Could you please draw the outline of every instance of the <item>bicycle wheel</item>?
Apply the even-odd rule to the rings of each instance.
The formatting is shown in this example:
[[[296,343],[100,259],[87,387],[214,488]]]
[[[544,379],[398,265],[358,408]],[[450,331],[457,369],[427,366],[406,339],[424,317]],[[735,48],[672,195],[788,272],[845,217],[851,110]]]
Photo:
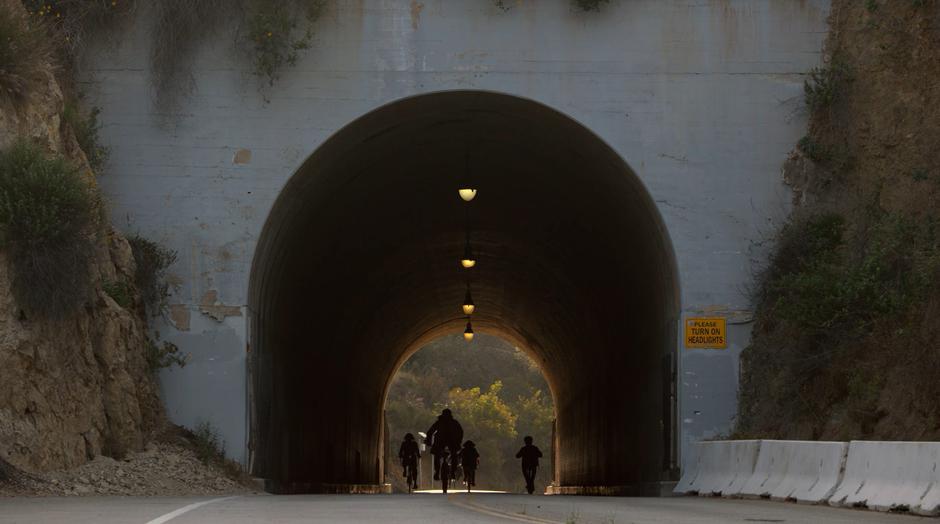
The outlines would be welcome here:
[[[406,479],[407,484],[408,482],[408,493],[412,493],[414,488],[416,484],[416,470],[414,466],[408,466],[408,473]]]

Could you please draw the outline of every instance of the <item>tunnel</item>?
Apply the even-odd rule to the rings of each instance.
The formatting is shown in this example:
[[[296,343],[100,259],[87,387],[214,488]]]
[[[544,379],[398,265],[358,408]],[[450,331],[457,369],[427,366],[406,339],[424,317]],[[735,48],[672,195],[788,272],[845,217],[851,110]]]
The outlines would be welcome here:
[[[352,121],[315,149],[284,186],[264,225],[253,260],[249,293],[249,468],[274,492],[325,492],[367,490],[382,483],[385,469],[383,408],[390,379],[410,354],[438,336],[464,331],[467,320],[460,307],[469,285],[476,307],[471,319],[474,331],[499,335],[529,352],[545,374],[557,404],[552,479],[561,492],[651,494],[676,472],[675,385],[676,330],[679,306],[676,266],[669,236],[653,200],[625,160],[594,133],[571,118],[541,103],[507,94],[479,91],[448,91],[410,97],[384,105]],[[467,270],[459,262],[469,240],[477,264]],[[479,190],[472,202],[463,201],[456,190],[465,185]]]

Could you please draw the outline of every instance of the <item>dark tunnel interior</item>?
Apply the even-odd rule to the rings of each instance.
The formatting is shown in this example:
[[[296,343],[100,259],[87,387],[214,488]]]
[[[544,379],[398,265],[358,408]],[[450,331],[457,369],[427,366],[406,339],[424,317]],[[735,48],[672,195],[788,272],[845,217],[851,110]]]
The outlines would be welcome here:
[[[616,152],[579,123],[537,102],[492,92],[452,91],[411,97],[383,106],[350,123],[316,150],[291,178],[276,201],[260,237],[252,269],[250,296],[250,467],[279,492],[326,492],[338,486],[381,484],[383,477],[383,410],[388,383],[405,359],[430,339],[463,330],[466,321],[460,309],[469,276],[477,309],[473,316],[474,330],[499,335],[529,350],[549,380],[556,402],[555,485],[604,488],[637,494],[673,474],[675,458],[674,393],[678,284],[671,242],[653,201],[633,171]],[[468,227],[477,265],[469,271],[459,266]],[[461,184],[480,190],[473,202],[463,202],[456,192]]]

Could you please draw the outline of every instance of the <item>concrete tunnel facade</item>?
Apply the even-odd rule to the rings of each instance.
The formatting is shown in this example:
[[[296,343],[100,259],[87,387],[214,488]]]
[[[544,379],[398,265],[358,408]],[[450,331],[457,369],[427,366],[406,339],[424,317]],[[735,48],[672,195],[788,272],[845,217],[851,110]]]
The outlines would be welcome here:
[[[181,64],[192,87],[170,108],[154,103],[150,10],[143,5],[117,33],[91,43],[79,83],[90,106],[100,107],[100,139],[112,151],[98,182],[108,201],[114,228],[158,242],[179,255],[166,274],[172,286],[166,317],[155,319],[153,336],[176,345],[189,359],[186,367],[161,370],[159,384],[169,420],[189,428],[208,422],[217,430],[230,458],[288,484],[372,481],[381,467],[380,413],[385,383],[408,352],[440,333],[462,330],[458,306],[465,290],[455,260],[463,245],[464,217],[453,187],[466,154],[460,137],[474,137],[468,142],[482,189],[471,218],[481,261],[473,296],[481,303],[476,328],[506,337],[538,358],[558,400],[558,480],[568,485],[656,478],[666,465],[665,430],[647,429],[662,417],[664,354],[677,356],[677,411],[663,423],[676,429],[679,463],[695,462],[695,442],[729,433],[734,426],[740,354],[749,342],[753,316],[748,288],[766,255],[767,237],[788,215],[792,194],[779,174],[781,166],[807,127],[802,95],[805,73],[820,64],[829,0],[612,0],[599,11],[583,12],[567,0],[505,2],[507,11],[489,1],[336,0],[328,2],[311,47],[270,86],[238,47],[239,28],[234,19],[208,34]],[[624,364],[617,379],[633,389],[614,401],[631,426],[610,429],[617,450],[642,450],[642,468],[612,472],[591,449],[607,437],[579,433],[577,406],[593,406],[612,364]],[[313,422],[303,404],[346,372],[350,399],[366,421],[321,417],[332,433],[308,445]],[[727,349],[686,348],[681,326],[697,316],[727,318]],[[460,102],[435,115],[414,109],[453,89],[507,94],[507,101]],[[648,277],[667,235],[652,235],[660,215],[675,253],[675,285]],[[337,463],[321,464],[317,449],[344,431],[357,441],[335,448]],[[631,316],[642,300],[666,300],[680,291],[674,325],[660,327],[671,307],[657,302]],[[602,372],[587,390],[573,378]]]
[[[323,491],[339,486],[383,483],[383,410],[388,383],[405,359],[429,340],[464,329],[465,319],[460,309],[469,276],[477,311],[472,318],[476,330],[500,335],[530,352],[549,381],[556,404],[555,483],[560,486],[603,487],[626,493],[654,492],[676,469],[674,355],[680,296],[671,241],[654,203],[625,160],[585,127],[551,108],[523,98],[485,91],[449,91],[411,97],[377,108],[340,130],[310,155],[281,192],[262,231],[254,259],[249,294],[250,328],[250,461],[253,474],[268,479],[275,491]],[[468,226],[478,265],[469,271],[459,266]],[[477,199],[465,204],[455,191],[465,179],[480,190]]]

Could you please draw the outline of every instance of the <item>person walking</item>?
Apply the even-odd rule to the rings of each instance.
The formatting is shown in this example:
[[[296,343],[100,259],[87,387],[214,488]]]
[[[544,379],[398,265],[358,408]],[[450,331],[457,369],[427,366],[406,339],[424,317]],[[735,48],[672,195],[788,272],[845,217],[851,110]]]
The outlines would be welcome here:
[[[535,489],[534,482],[539,464],[539,460],[543,455],[539,448],[533,445],[533,438],[530,436],[524,436],[524,442],[525,444],[516,455],[516,458],[521,458],[522,471],[526,482],[526,489],[529,494],[533,494]]]
[[[398,454],[403,468],[403,475],[410,489],[417,489],[417,476],[418,460],[421,456],[417,441],[411,433],[406,433]]]
[[[475,446],[474,441],[467,440],[464,444],[459,454],[464,476],[467,486],[468,494],[471,490],[475,485],[475,473],[480,461],[480,455]]]
[[[451,456],[451,455],[449,446],[444,446],[440,451],[439,455],[434,456],[440,458],[439,467],[440,467],[439,476],[442,488],[442,493],[447,494],[452,474],[452,470],[455,469],[456,463],[456,458]]]
[[[440,476],[441,458],[444,448],[447,447],[455,453],[460,449],[463,441],[463,428],[453,416],[451,410],[444,408],[438,418],[426,433],[425,443],[431,445],[431,453],[434,458],[434,480],[440,480]],[[450,474],[453,476],[455,468],[450,468]]]

